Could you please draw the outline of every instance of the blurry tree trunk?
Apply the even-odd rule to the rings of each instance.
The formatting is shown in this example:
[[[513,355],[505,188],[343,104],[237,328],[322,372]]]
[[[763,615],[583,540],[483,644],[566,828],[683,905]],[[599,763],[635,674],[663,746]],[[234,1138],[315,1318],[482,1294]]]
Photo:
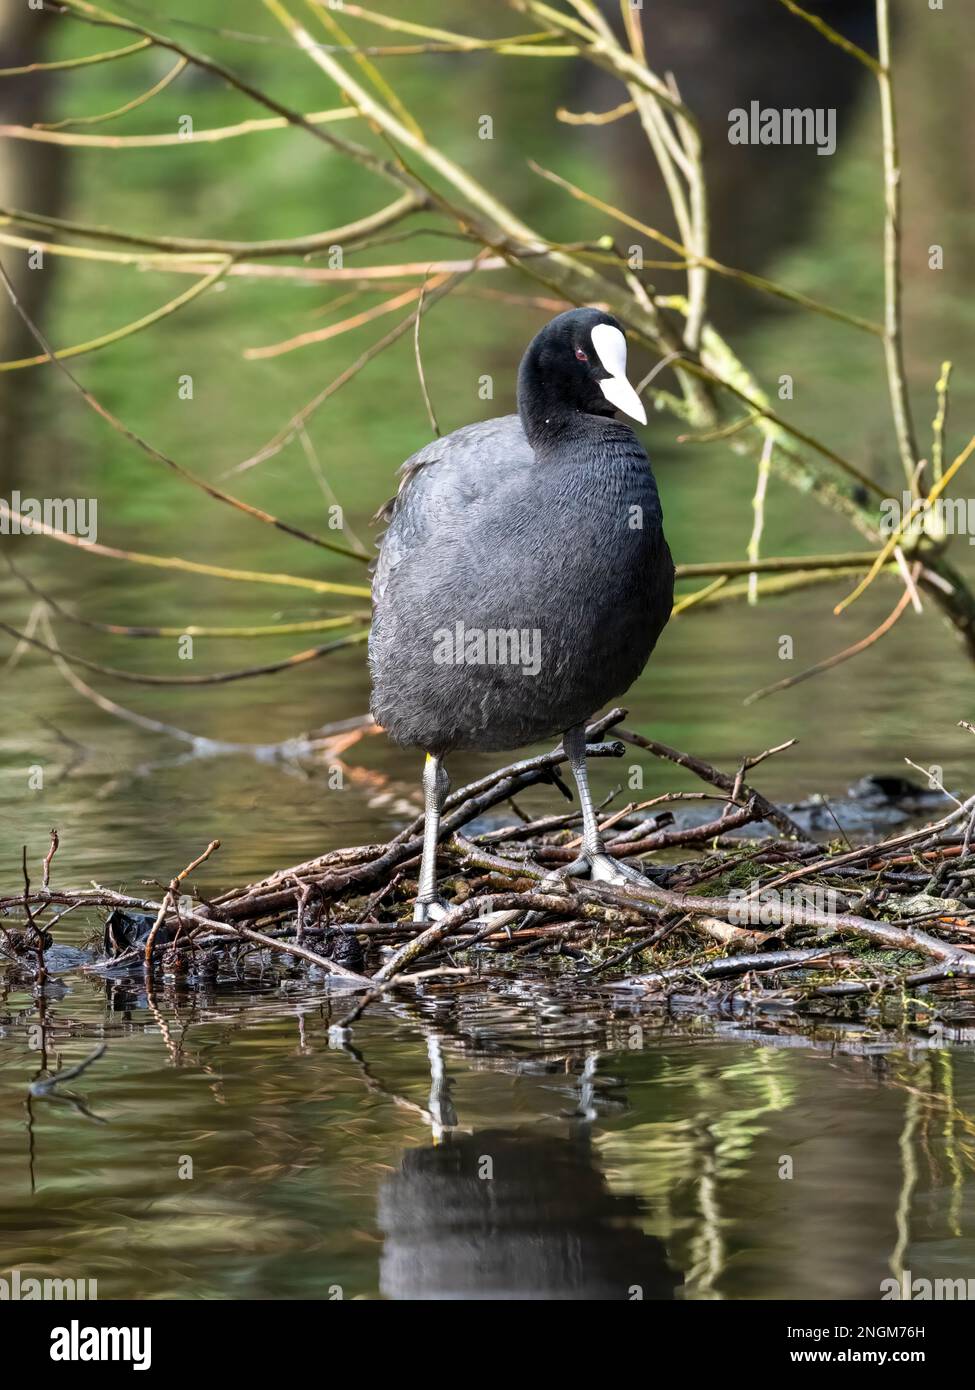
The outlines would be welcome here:
[[[60,147],[17,140],[1,140],[0,145],[0,200],[9,207],[37,209],[56,216],[63,203],[66,164]],[[17,67],[43,61],[54,30],[50,19],[23,2],[0,5],[0,68]],[[17,480],[17,443],[31,394],[41,379],[35,371],[0,373],[0,495],[6,495]],[[4,78],[0,84],[0,122],[7,124],[30,124],[48,118],[54,93],[55,75],[42,72]],[[27,312],[37,320],[50,289],[54,258],[48,258],[41,269],[29,269],[27,253],[17,248],[3,248],[2,258]],[[4,361],[36,352],[34,341],[4,295],[0,304],[0,356]]]

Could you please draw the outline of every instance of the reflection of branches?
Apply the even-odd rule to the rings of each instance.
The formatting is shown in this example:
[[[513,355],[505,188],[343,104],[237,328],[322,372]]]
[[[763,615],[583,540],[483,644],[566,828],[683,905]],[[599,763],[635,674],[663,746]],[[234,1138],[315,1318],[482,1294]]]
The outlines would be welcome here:
[[[46,632],[55,668],[76,693],[107,715],[147,732],[173,739],[189,747],[183,754],[141,763],[110,779],[93,795],[93,801],[103,800],[131,781],[150,776],[159,769],[178,767],[194,759],[239,755],[298,774],[303,765],[327,761],[331,767],[341,765],[352,779],[375,776],[340,763],[340,755],[361,738],[379,731],[369,715],[338,721],[271,743],[249,743],[208,738],[132,710],[98,692],[80,678],[62,657],[48,618],[40,604],[31,611],[27,626],[29,634],[40,624]],[[57,780],[70,776],[76,766],[86,758],[87,750],[54,728],[55,737],[72,749],[73,757]],[[16,648],[11,661],[19,654]]]
[[[31,1095],[36,1096],[48,1095],[53,1089],[65,1081],[75,1079],[82,1074],[96,1061],[103,1056],[107,1049],[107,1044],[101,1043],[96,1049],[80,1062],[70,1068],[63,1068],[54,1074],[31,1083],[29,1090]]]
[[[160,686],[196,687],[225,684],[294,669],[348,647],[361,644],[368,638],[368,632],[358,632],[306,650],[275,662],[269,662],[236,670],[204,675],[168,676],[136,673],[119,668],[104,666],[76,653],[65,652],[0,620],[0,629],[17,639],[51,655],[58,655],[63,659],[91,671],[133,684]]]
[[[910,1222],[913,1193],[917,1183],[917,1168],[914,1141],[921,1111],[918,1095],[908,1094],[905,1101],[904,1120],[898,1144],[901,1163],[901,1181],[896,1210],[897,1241],[890,1258],[890,1269],[899,1283],[904,1271],[904,1263],[910,1239]]]
[[[79,1113],[99,1124],[108,1123],[104,1118],[94,1113],[82,1098],[73,1092],[58,1089],[64,1082],[78,1078],[96,1061],[103,1056],[108,1047],[103,1041],[85,1058],[74,1066],[62,1069],[52,1075],[41,1077],[30,1083],[27,1098],[28,1122],[31,1143],[30,1162],[32,1189],[34,1180],[34,1163],[33,1100],[38,1099],[70,1105]]]

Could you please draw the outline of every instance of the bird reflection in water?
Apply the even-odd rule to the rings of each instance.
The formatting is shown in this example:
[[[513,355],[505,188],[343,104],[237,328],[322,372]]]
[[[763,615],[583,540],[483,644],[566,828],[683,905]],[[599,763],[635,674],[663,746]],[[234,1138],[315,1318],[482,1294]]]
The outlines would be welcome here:
[[[405,1151],[398,1170],[384,1182],[379,1195],[378,1222],[385,1238],[380,1270],[380,1289],[387,1298],[437,1300],[670,1300],[683,1280],[669,1262],[663,1242],[639,1229],[645,1206],[636,1196],[611,1192],[592,1148],[585,1094],[581,1095],[583,1121],[574,1123],[569,1135],[496,1129],[459,1132],[444,1060],[436,1039],[429,1039],[432,1087],[429,1111],[434,1143]],[[589,1067],[579,1080],[585,1092]]]

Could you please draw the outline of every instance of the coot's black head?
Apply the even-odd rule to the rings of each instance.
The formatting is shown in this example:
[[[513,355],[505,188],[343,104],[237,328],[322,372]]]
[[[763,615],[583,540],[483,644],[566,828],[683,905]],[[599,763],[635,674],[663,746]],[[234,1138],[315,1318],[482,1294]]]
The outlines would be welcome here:
[[[585,308],[570,310],[555,317],[534,338],[523,357],[518,378],[518,407],[529,441],[536,447],[548,438],[556,439],[578,414],[612,416],[617,408],[645,425],[647,417],[642,403],[626,377],[626,340],[620,323],[612,316],[600,310]]]

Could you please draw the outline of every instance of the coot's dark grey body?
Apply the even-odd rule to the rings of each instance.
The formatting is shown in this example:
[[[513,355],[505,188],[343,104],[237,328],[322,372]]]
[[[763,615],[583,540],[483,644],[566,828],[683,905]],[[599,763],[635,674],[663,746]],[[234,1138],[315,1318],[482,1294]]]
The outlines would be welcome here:
[[[424,921],[444,910],[435,893],[435,865],[441,810],[449,785],[442,759],[456,749],[507,750],[560,733],[579,791],[583,817],[583,852],[570,869],[617,883],[642,876],[605,855],[585,769],[585,723],[602,705],[624,693],[642,670],[672,610],[674,568],[663,532],[659,499],[647,456],[632,430],[613,415],[617,407],[645,423],[645,410],[626,378],[626,344],[620,323],[600,310],[582,309],[557,316],[532,341],[520,365],[517,414],[467,426],[425,447],[405,463],[399,494],[389,508],[373,585],[374,614],[369,646],[374,716],[395,741],[424,748],[425,833],[415,920]]]
[[[641,672],[669,616],[673,597],[673,566],[664,536],[658,494],[645,452],[628,425],[608,417],[580,414],[571,435],[556,451],[532,450],[517,414],[467,426],[425,447],[402,467],[406,476],[383,541],[373,587],[375,613],[369,647],[375,717],[395,741],[443,754],[455,749],[507,750],[564,732],[627,690]],[[469,664],[442,660],[452,650],[462,656],[473,632],[519,632],[518,647],[495,640],[498,657],[529,656],[529,674],[523,664]]]

